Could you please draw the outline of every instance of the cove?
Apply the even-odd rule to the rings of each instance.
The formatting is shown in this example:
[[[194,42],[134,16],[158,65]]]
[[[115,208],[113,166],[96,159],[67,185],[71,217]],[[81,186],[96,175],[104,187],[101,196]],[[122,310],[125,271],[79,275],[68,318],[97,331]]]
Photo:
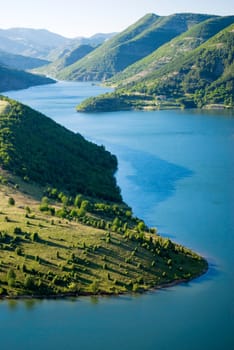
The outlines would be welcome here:
[[[233,192],[232,188],[234,169],[233,151],[234,147],[234,122],[233,113],[229,111],[187,111],[123,112],[92,114],[85,115],[76,113],[75,107],[83,98],[100,93],[106,89],[87,83],[59,83],[52,86],[37,87],[5,94],[37,109],[69,128],[100,144],[116,154],[119,160],[118,182],[122,190],[124,199],[133,209],[136,214],[146,220],[148,224],[158,227],[160,233],[199,252],[208,259],[210,266],[209,272],[204,276],[188,284],[176,286],[166,290],[154,291],[138,296],[125,296],[106,298],[80,298],[75,300],[5,301],[0,302],[1,340],[2,348],[33,349],[144,349],[148,350],[187,349],[231,349],[233,345],[233,243]]]

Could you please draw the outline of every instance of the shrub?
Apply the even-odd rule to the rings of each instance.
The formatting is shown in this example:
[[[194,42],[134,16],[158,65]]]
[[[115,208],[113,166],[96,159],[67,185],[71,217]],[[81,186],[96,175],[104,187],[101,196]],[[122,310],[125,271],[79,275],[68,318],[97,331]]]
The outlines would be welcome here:
[[[91,292],[95,294],[98,293],[99,289],[98,282],[97,280],[94,280],[90,286],[90,288]]]
[[[15,251],[17,255],[20,255],[18,256],[22,255],[22,249],[20,247],[16,247]]]
[[[48,204],[49,206],[49,202],[47,197],[45,196],[44,196],[41,201],[40,208],[39,207],[40,211],[44,212],[42,211],[48,211],[49,209]]]
[[[11,278],[10,278],[7,280],[8,286],[13,287],[15,286],[15,279]]]
[[[7,279],[15,279],[16,277],[15,271],[13,269],[9,269],[9,270],[7,274]]]
[[[25,209],[27,214],[30,214],[31,212],[31,210],[29,206],[26,206]]]
[[[139,290],[139,285],[136,283],[134,283],[132,287],[132,291],[134,292],[138,292]]]
[[[37,232],[33,232],[35,233],[32,233],[30,237],[31,237],[31,240],[35,242],[38,241],[39,241],[39,236]]]
[[[24,286],[26,289],[30,289],[30,290],[34,289],[35,285],[34,280],[32,277],[28,276],[25,278],[24,285]]]
[[[14,230],[14,234],[21,234],[24,232],[22,232],[21,228],[17,227],[15,227]]]
[[[13,197],[10,197],[8,200],[8,204],[12,206],[15,205],[15,201]]]

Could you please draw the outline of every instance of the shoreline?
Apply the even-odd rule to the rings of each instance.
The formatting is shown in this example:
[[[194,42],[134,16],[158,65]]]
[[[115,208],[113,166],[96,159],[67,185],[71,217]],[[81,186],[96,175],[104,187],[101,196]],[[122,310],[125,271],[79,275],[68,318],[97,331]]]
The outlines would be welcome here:
[[[170,288],[179,285],[183,283],[188,283],[204,275],[208,272],[209,268],[209,265],[207,261],[207,265],[205,269],[201,271],[201,273],[196,276],[192,277],[188,279],[181,279],[157,285],[157,286],[150,288],[146,290],[142,289],[138,289],[140,290],[136,292],[127,292],[119,293],[109,292],[103,292],[97,293],[95,294],[91,292],[87,292],[79,294],[78,292],[60,293],[61,294],[49,295],[36,295],[38,294],[32,295],[24,295],[8,296],[10,295],[4,296],[0,296],[0,301],[9,300],[30,300],[34,299],[41,300],[51,300],[71,298],[88,297],[101,297],[110,296],[108,297],[115,296],[127,295],[140,294],[144,294],[151,291],[155,291]]]

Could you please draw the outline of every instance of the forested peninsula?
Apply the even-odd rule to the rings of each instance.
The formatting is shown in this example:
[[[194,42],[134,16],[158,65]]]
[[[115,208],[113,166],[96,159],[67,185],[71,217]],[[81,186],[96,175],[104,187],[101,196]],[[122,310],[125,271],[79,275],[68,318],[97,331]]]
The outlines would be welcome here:
[[[114,175],[117,169],[117,158],[102,147],[85,140],[80,134],[76,134],[59,125],[47,117],[20,103],[1,96],[0,101],[0,298],[38,297],[53,297],[104,294],[108,295],[135,292],[141,292],[154,288],[191,280],[205,272],[208,267],[206,260],[189,249],[160,236],[156,228],[151,228],[142,220],[134,216],[132,210],[123,200]]]

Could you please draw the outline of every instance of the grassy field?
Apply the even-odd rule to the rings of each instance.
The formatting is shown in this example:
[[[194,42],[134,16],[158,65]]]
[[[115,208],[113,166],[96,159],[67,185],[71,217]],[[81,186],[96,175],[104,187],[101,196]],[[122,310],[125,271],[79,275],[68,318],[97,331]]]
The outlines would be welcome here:
[[[10,104],[6,101],[4,101],[0,100],[0,114],[8,113],[10,108]]]
[[[169,240],[147,232],[138,232],[134,229],[129,229],[124,233],[116,232],[111,229],[105,230],[82,224],[76,219],[72,220],[62,219],[39,210],[40,199],[43,195],[43,188],[24,182],[18,178],[10,177],[1,171],[0,200],[0,296],[14,297],[32,295],[37,296],[103,294],[113,294],[142,291],[161,285],[182,280],[189,280],[205,271],[207,267],[205,260],[189,250],[173,243]],[[57,210],[61,207],[62,203],[53,203]]]

